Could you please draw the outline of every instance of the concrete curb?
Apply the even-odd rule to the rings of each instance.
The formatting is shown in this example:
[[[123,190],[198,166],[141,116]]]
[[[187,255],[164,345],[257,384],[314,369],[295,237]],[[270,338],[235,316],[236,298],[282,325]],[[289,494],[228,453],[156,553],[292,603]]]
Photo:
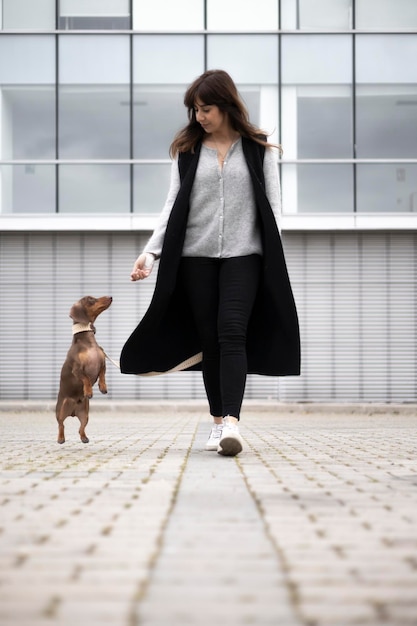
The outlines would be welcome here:
[[[417,404],[411,403],[335,403],[331,402],[307,403],[282,402],[270,400],[245,400],[242,410],[242,414],[253,412],[278,413],[316,414],[323,414],[384,415],[417,415]],[[150,400],[113,400],[100,398],[91,400],[90,411],[96,413],[121,412],[140,412],[157,413],[168,410],[174,413],[187,412],[208,412],[206,400],[180,400],[176,401]],[[26,413],[31,412],[54,412],[56,400],[0,400],[0,412]]]

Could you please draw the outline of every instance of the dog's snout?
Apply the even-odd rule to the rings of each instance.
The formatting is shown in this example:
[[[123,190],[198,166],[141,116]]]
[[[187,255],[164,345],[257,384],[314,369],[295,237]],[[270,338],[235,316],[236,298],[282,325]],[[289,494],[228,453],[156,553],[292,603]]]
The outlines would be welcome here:
[[[113,298],[110,296],[104,296],[101,298],[99,298],[99,301],[101,301],[103,305],[107,308],[111,305]]]

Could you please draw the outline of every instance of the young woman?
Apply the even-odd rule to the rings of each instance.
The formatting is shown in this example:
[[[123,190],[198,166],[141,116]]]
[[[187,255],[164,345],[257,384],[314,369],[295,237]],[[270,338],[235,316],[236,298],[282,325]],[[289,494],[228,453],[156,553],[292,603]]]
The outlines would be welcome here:
[[[252,373],[267,375],[298,375],[300,370],[300,346],[297,313],[289,280],[279,232],[280,192],[276,154],[263,133],[250,122],[246,109],[231,77],[223,70],[210,70],[191,83],[183,100],[188,111],[188,123],[174,138],[170,151],[173,161],[168,196],[155,230],[133,267],[130,280],[137,281],[149,276],[155,259],[160,259],[154,296],[147,312],[124,346],[121,356],[122,373],[139,374],[161,373],[181,369],[201,369],[213,424],[206,448],[227,456],[234,456],[242,450],[243,443],[238,427],[247,374]]]

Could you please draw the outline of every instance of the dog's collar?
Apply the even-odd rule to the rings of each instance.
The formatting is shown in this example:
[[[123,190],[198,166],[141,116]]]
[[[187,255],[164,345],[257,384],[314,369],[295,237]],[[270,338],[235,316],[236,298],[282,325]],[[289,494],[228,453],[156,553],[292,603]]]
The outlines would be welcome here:
[[[87,331],[91,331],[95,333],[95,329],[94,325],[90,322],[86,323],[73,323],[72,330],[72,334],[74,335],[83,332]]]

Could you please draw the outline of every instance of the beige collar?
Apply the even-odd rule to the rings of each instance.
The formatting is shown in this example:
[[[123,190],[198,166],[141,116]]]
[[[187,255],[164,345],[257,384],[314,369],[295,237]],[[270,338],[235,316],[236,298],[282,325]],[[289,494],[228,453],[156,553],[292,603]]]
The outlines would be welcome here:
[[[88,324],[78,323],[73,323],[72,330],[72,334],[74,335],[83,332],[87,331],[91,331],[95,333],[95,329],[94,325],[90,322],[86,323]]]

